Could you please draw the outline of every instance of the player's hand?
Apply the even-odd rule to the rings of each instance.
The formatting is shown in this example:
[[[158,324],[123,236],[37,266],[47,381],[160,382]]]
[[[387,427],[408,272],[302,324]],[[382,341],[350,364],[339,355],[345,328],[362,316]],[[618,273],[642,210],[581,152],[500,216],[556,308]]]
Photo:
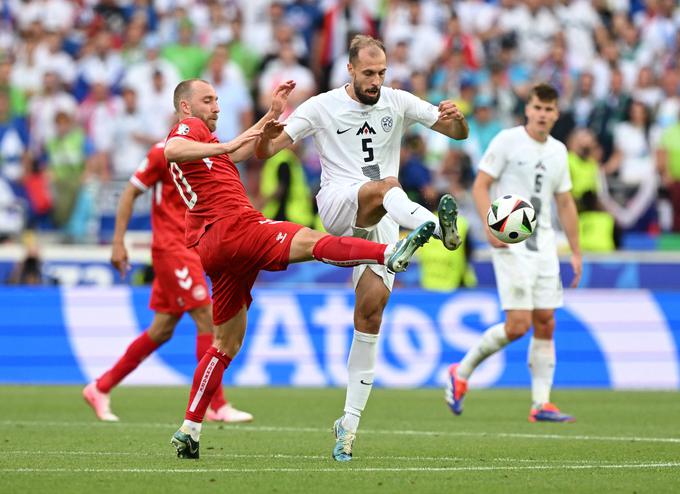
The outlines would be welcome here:
[[[251,127],[235,138],[227,143],[223,143],[223,152],[228,154],[232,154],[241,147],[249,142],[259,138],[262,136],[263,132],[262,128],[253,128]]]
[[[582,258],[580,254],[572,254],[571,259],[571,263],[574,275],[572,282],[570,286],[572,288],[578,287],[582,274]]]
[[[112,247],[111,263],[118,272],[119,272],[121,279],[124,279],[127,273],[130,269],[128,258],[128,254],[127,250],[123,244],[114,243]]]
[[[273,119],[269,119],[264,125],[262,129],[263,132],[262,137],[270,140],[275,138],[280,135],[284,128],[285,124]]]
[[[283,112],[286,107],[288,97],[297,84],[293,80],[289,80],[279,84],[273,93],[270,111],[275,114],[277,119]]]
[[[465,118],[463,114],[454,102],[449,100],[446,100],[439,103],[439,120],[446,122],[457,120],[459,121]]]
[[[492,248],[499,249],[507,249],[509,245],[501,241],[493,235],[489,229],[487,227],[486,231],[487,239]]]

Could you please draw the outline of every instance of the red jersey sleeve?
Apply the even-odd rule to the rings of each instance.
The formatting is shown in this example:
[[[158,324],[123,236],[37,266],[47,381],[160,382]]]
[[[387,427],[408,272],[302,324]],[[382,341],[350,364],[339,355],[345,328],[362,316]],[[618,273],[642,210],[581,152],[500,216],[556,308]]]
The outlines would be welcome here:
[[[201,142],[210,142],[212,135],[210,131],[204,122],[198,118],[194,117],[189,117],[178,123],[171,131],[166,140],[166,142],[175,138],[181,138]]]
[[[131,178],[130,181],[134,186],[143,191],[145,191],[159,181],[162,181],[165,173],[167,173],[167,163],[164,154],[164,143],[161,142],[154,145],[149,151],[147,155]]]

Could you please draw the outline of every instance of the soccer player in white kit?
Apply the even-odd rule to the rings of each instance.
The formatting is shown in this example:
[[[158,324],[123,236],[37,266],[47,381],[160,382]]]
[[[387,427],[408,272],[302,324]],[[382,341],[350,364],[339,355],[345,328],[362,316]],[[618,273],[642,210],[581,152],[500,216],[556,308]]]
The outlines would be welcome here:
[[[554,309],[562,306],[563,294],[554,231],[551,225],[551,204],[554,197],[560,222],[565,232],[572,253],[571,260],[574,275],[571,286],[577,287],[582,271],[582,261],[579,244],[577,210],[570,191],[572,187],[567,160],[566,146],[549,135],[558,117],[558,92],[547,83],[534,86],[528,98],[525,111],[527,123],[501,132],[492,140],[479,165],[479,171],[473,186],[473,195],[478,212],[485,222],[492,197],[513,193],[529,198],[537,213],[537,226],[533,235],[521,243],[510,245],[502,243],[487,230],[487,237],[493,248],[492,258],[500,300],[506,316],[505,321],[488,328],[478,343],[470,349],[461,362],[450,365],[445,398],[454,415],[460,415],[470,375],[483,360],[525,334],[533,324],[534,329],[529,348],[528,361],[532,382],[532,405],[528,421],[572,422],[575,418],[560,411],[550,400],[556,359],[553,337],[555,324]]]
[[[283,132],[274,139],[261,138],[256,151],[256,157],[264,158],[305,137],[312,136],[320,156],[322,166],[321,187],[317,197],[319,213],[325,228],[330,234],[358,236],[381,242],[393,242],[398,238],[399,226],[413,230],[428,222],[436,223],[435,234],[449,250],[455,250],[461,243],[456,226],[457,206],[452,196],[447,194],[440,201],[437,218],[426,208],[410,200],[400,186],[398,179],[401,140],[406,127],[417,122],[451,138],[462,139],[467,138],[468,128],[463,115],[452,101],[443,101],[437,107],[407,92],[382,86],[387,68],[385,49],[381,42],[369,36],[356,35],[350,43],[348,69],[352,83],[311,98],[299,106],[287,120]],[[336,441],[332,457],[338,461],[349,461],[352,457],[352,447],[360,419],[372,388],[376,358],[377,342],[383,313],[393,286],[394,274],[380,266],[354,268],[353,279],[356,295],[354,318],[355,331],[348,359],[348,381],[344,415],[334,423]]]

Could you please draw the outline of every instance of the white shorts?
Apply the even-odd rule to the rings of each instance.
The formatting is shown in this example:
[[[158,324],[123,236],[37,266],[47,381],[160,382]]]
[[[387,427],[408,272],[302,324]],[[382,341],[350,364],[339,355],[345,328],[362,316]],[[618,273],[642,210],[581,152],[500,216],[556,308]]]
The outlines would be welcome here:
[[[518,310],[551,309],[563,306],[563,290],[559,270],[559,260],[556,254],[551,255],[518,253],[508,249],[492,249],[492,259],[499,296],[503,310]]]
[[[399,239],[399,225],[390,217],[386,215],[375,225],[368,227],[357,227],[356,222],[358,210],[358,191],[365,182],[360,182],[350,185],[327,185],[321,188],[316,198],[320,217],[327,232],[337,236],[350,236],[362,238],[376,242],[388,244],[396,243]],[[381,277],[386,287],[391,291],[394,283],[394,274],[388,272],[387,268],[382,265],[373,264],[353,267],[353,285],[355,289],[364,271],[367,267]]]

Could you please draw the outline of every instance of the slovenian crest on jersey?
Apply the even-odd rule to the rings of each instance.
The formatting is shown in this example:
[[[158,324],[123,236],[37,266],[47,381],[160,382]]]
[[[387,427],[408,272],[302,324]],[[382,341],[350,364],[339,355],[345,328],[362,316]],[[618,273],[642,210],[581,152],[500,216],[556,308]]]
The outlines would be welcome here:
[[[381,118],[381,125],[384,132],[389,132],[392,130],[393,124],[393,120],[391,116],[387,115]]]

